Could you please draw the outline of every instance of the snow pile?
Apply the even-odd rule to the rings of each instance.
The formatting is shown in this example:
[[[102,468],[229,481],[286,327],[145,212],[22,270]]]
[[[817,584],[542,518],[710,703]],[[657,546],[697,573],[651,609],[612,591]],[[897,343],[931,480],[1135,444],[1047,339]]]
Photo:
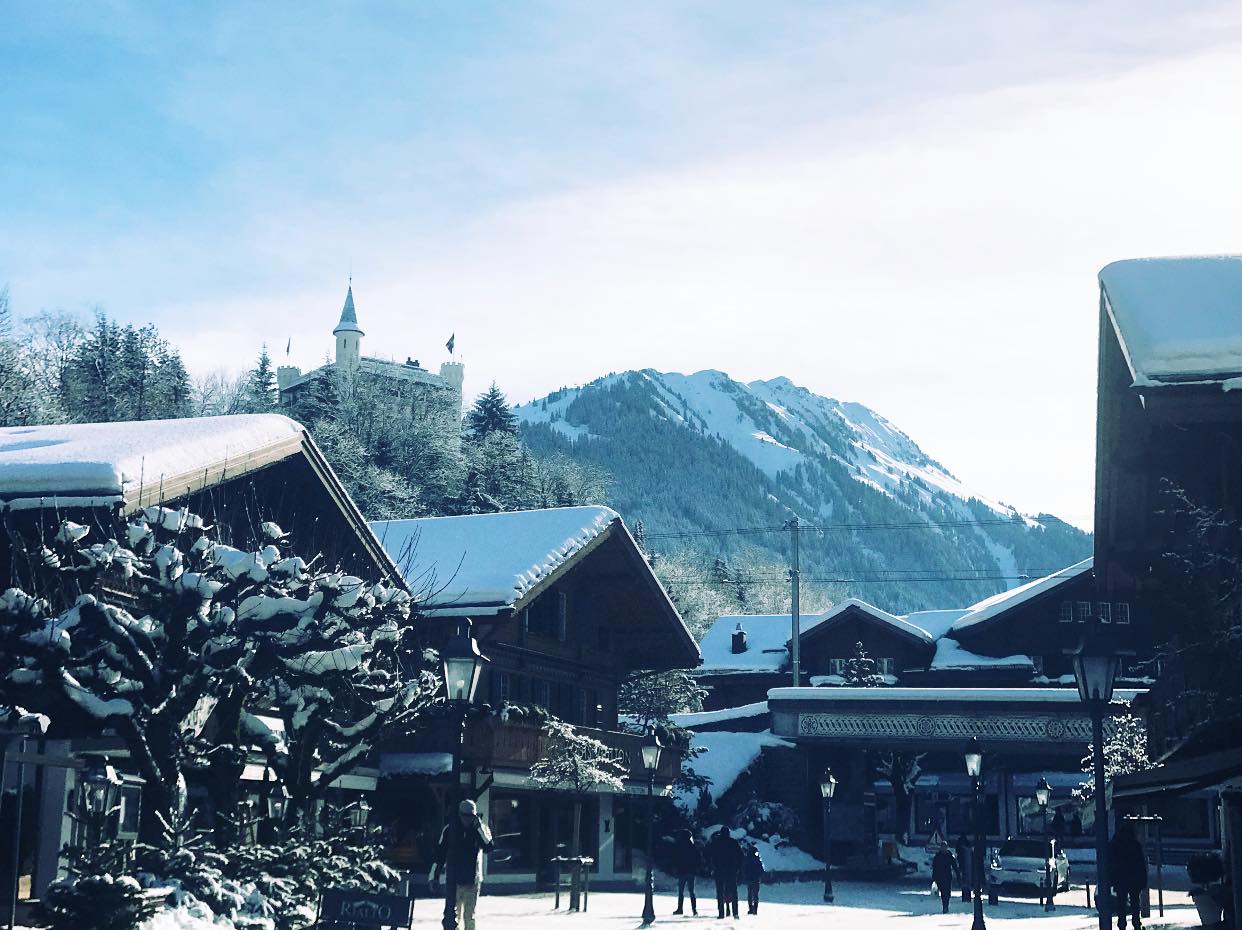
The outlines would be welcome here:
[[[946,637],[937,641],[935,654],[929,666],[929,671],[944,670],[998,669],[1011,669],[1034,674],[1034,663],[1029,655],[1012,655],[1004,657],[995,657],[976,654],[966,649],[954,639]]]
[[[695,734],[691,746],[706,750],[690,763],[697,774],[710,778],[712,783],[705,789],[713,802],[717,802],[758,759],[765,747],[793,747],[794,743],[772,735],[769,730],[758,732],[709,732]],[[693,792],[680,792],[675,794],[676,803],[693,811],[698,802],[698,794]]]
[[[1191,380],[1218,381],[1224,376],[1242,374],[1242,255],[1223,255],[1125,260],[1109,264],[1098,273],[1101,287],[1136,383],[1145,384]]]
[[[161,481],[230,462],[243,463],[256,452],[304,433],[302,426],[276,413],[228,416],[128,422],[48,425],[0,428],[0,499],[40,496],[66,498],[107,498],[105,504],[142,487],[158,487]]]
[[[526,593],[621,520],[616,511],[602,505],[515,512],[372,522],[371,527],[412,587],[432,591],[422,605],[432,614],[444,615],[470,607],[510,608]]]
[[[697,726],[739,719],[766,715],[768,711],[767,701],[712,711],[694,712],[669,715],[671,722],[677,726],[692,730]]]

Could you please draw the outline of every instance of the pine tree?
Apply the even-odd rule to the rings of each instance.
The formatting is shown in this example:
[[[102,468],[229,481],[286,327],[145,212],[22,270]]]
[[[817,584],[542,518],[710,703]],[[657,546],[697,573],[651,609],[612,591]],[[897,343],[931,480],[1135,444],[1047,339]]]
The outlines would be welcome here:
[[[256,364],[249,373],[247,379],[247,412],[260,413],[269,412],[277,406],[278,392],[276,376],[266,345],[264,343]]]
[[[466,417],[466,426],[471,438],[476,441],[480,441],[492,433],[499,432],[516,435],[518,431],[518,420],[498,386],[493,382],[489,389],[478,397]]]
[[[858,642],[855,647],[855,655],[846,664],[843,674],[844,685],[854,687],[882,687],[885,683],[883,677],[878,673],[876,662],[867,653],[862,643]]]

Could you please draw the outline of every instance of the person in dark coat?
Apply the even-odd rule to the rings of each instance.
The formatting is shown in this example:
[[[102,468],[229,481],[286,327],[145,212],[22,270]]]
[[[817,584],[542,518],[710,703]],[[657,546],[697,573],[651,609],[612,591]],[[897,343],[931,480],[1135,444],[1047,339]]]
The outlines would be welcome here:
[[[455,918],[457,930],[475,930],[475,914],[483,876],[483,856],[494,848],[493,838],[488,827],[480,819],[476,804],[471,800],[462,800],[459,805],[457,819],[445,825],[442,831],[431,877],[432,885],[436,883],[447,866],[450,845],[454,846],[453,878],[456,883],[456,903]],[[450,829],[454,833],[450,842]]]
[[[973,849],[970,842],[964,833],[957,838],[955,850],[957,861],[957,866],[961,881],[962,902],[970,902],[971,898],[973,867],[972,857]]]
[[[748,892],[748,914],[756,916],[759,903],[760,888],[765,871],[761,856],[757,847],[749,843],[744,845],[741,870],[742,878],[746,881]]]
[[[718,919],[723,919],[730,910],[733,917],[739,917],[737,888],[742,857],[741,846],[730,834],[726,827],[721,827],[708,844],[707,852],[715,881],[718,910]]]
[[[940,848],[933,858],[931,866],[932,879],[940,895],[942,903],[942,913],[948,914],[949,910],[949,904],[952,894],[954,876],[957,872],[957,865],[953,854],[946,845]]]
[[[702,863],[702,852],[690,830],[684,829],[678,832],[673,849],[673,861],[674,871],[678,881],[678,903],[674,914],[684,914],[684,898],[687,891],[689,895],[692,915],[697,916],[697,902],[695,890],[695,881]]]
[[[1134,833],[1132,825],[1124,819],[1117,828],[1110,844],[1108,865],[1111,871],[1110,881],[1116,898],[1116,907],[1119,930],[1126,930],[1126,913],[1131,914],[1134,930],[1142,930],[1140,915],[1142,892],[1147,886],[1147,865],[1145,851]]]

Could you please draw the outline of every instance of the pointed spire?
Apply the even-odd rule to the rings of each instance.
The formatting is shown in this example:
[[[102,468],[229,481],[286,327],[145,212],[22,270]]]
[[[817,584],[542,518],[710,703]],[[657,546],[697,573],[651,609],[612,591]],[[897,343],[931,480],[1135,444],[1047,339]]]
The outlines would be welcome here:
[[[334,335],[344,332],[356,332],[361,335],[365,335],[358,324],[352,291],[352,278],[351,278],[339,323],[333,331]]]

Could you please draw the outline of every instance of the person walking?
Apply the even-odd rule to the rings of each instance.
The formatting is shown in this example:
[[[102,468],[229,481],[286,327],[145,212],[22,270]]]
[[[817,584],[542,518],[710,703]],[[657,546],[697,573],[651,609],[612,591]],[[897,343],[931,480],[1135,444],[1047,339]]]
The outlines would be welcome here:
[[[973,850],[970,842],[964,833],[957,838],[955,850],[960,878],[962,902],[969,903],[971,899],[973,864],[971,857]]]
[[[954,855],[947,846],[942,846],[934,856],[931,864],[932,880],[938,891],[942,902],[942,913],[948,914],[949,910],[949,904],[952,894],[954,877],[958,872]]]
[[[1132,824],[1122,819],[1116,830],[1110,846],[1109,859],[1112,887],[1115,895],[1118,930],[1125,930],[1127,912],[1131,915],[1134,930],[1142,930],[1140,915],[1142,894],[1147,886],[1147,865],[1145,851],[1135,835]]]
[[[722,826],[709,843],[707,851],[715,882],[718,911],[718,919],[724,919],[729,912],[735,918],[739,917],[737,888],[742,856],[741,846],[730,834],[727,828]]]
[[[744,847],[741,870],[742,876],[747,885],[748,897],[748,915],[756,915],[759,903],[760,888],[765,871],[764,865],[757,846],[748,842]]]
[[[695,840],[692,831],[688,829],[682,829],[677,834],[673,849],[673,864],[678,883],[678,899],[677,908],[673,913],[679,915],[684,913],[684,898],[688,891],[692,915],[697,916],[697,902],[695,888],[695,882],[702,864],[702,852]]]
[[[437,883],[446,866],[450,841],[449,831],[454,830],[452,840],[455,845],[454,876],[456,883],[456,930],[475,930],[475,913],[483,875],[483,854],[492,850],[494,845],[490,830],[480,819],[475,802],[471,800],[464,800],[459,803],[457,819],[445,825],[441,835],[431,878],[433,884]]]

